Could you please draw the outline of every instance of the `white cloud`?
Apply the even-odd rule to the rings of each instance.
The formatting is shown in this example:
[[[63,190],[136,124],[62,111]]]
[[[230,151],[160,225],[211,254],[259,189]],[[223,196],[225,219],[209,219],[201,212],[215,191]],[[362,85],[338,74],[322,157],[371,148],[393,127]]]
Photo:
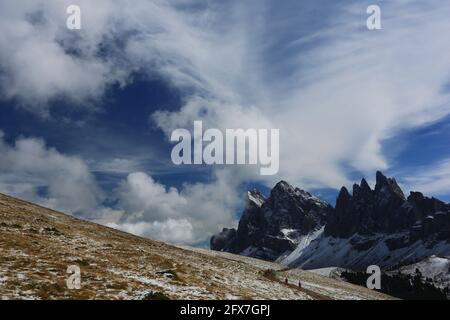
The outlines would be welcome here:
[[[81,212],[89,214],[96,210],[102,195],[94,179],[85,163],[77,157],[63,155],[53,148],[48,148],[43,140],[34,138],[23,138],[17,139],[14,146],[7,144],[3,138],[3,133],[0,132],[0,190],[5,193],[36,202],[45,206],[70,213],[75,212]],[[40,192],[41,188],[45,189],[44,193]]]
[[[143,172],[137,172],[129,175],[124,183],[122,183],[118,190],[118,197],[121,201],[121,207],[127,212],[131,212],[133,220],[140,220],[150,215],[151,219],[160,220],[168,218],[179,218],[181,214],[179,209],[186,205],[186,199],[179,195],[178,191],[174,188],[166,189],[163,185],[156,183],[153,179]]]
[[[119,229],[130,233],[162,241],[174,243],[187,243],[192,242],[195,238],[192,224],[186,219],[168,219],[161,222],[160,221],[146,222],[143,221],[134,223],[124,223],[120,224],[114,223],[108,223],[107,225],[113,228]]]
[[[92,162],[92,170],[96,172],[108,173],[113,174],[127,174],[131,172],[136,171],[136,168],[139,167],[139,160],[135,159],[130,159],[118,158],[108,159],[101,162]]]
[[[237,1],[222,3],[147,1],[135,1],[131,7],[122,1],[79,1],[83,18],[83,30],[75,34],[65,29],[65,8],[70,2],[26,1],[18,6],[12,2],[1,2],[2,32],[0,38],[3,96],[18,99],[30,108],[42,112],[42,102],[61,95],[82,102],[100,98],[110,83],[118,82],[124,83],[133,71],[140,70],[152,76],[157,73],[191,96],[186,97],[187,104],[179,112],[154,115],[155,119],[164,130],[200,117],[206,125],[224,127],[258,127],[279,128],[281,136],[280,178],[286,178],[304,187],[325,186],[338,187],[347,182],[347,170],[371,171],[390,167],[382,148],[383,140],[403,129],[422,125],[438,119],[448,113],[448,95],[443,89],[448,80],[450,57],[442,53],[450,50],[450,40],[440,31],[449,29],[450,4],[436,0],[424,7],[419,0],[382,4],[383,31],[365,30],[366,4],[360,1],[337,7],[330,2],[329,11],[322,6],[324,20],[309,27],[311,6],[294,1],[283,4],[241,2]],[[99,55],[99,48],[108,46],[107,55]],[[204,107],[197,108],[200,96]],[[74,48],[78,50],[77,54],[68,53]],[[116,39],[121,39],[122,45],[118,47]]]
[[[199,183],[195,184],[185,184],[181,190],[174,188],[167,188],[163,185],[153,180],[153,178],[142,172],[137,172],[129,175],[117,190],[117,196],[119,200],[119,207],[123,210],[123,214],[119,221],[109,224],[118,228],[155,239],[179,243],[187,243],[194,244],[205,240],[208,236],[217,231],[222,227],[235,223],[234,216],[238,199],[235,186],[219,174],[214,182],[206,184]]]
[[[287,6],[287,10],[279,9],[284,22],[271,20],[272,11],[267,11],[255,21],[268,21],[257,28],[246,28],[256,20],[240,20],[240,32],[235,34],[233,27],[225,28],[220,35],[214,34],[199,39],[219,38],[232,39],[234,34],[238,40],[227,42],[227,47],[236,49],[231,57],[221,55],[221,45],[214,45],[214,40],[204,45],[197,43],[194,57],[189,51],[182,59],[175,60],[181,70],[188,62],[195,79],[205,79],[209,96],[205,101],[193,96],[179,112],[163,112],[154,114],[154,120],[167,132],[176,128],[190,126],[193,120],[202,119],[205,127],[257,127],[280,128],[280,177],[307,188],[325,186],[337,187],[348,183],[347,174],[356,170],[368,173],[376,169],[388,169],[390,165],[383,149],[383,141],[404,129],[425,125],[437,120],[449,113],[449,94],[444,90],[450,73],[450,57],[442,53],[450,50],[450,40],[439,32],[449,29],[450,5],[441,1],[433,1],[434,5],[424,6],[418,1],[383,4],[383,31],[369,31],[365,29],[366,7],[362,2],[350,3],[329,16],[330,24],[295,39],[294,27],[307,17],[308,10],[302,11],[302,4]],[[209,61],[200,60],[207,49]],[[229,66],[235,59],[244,63]],[[287,38],[284,42],[279,40],[278,35]],[[256,10],[249,3],[248,11]],[[208,61],[216,68],[209,68]],[[230,96],[223,92],[234,92]],[[285,54],[277,56],[277,51]]]
[[[118,65],[120,57],[103,58],[99,52],[100,46],[111,32],[108,23],[114,16],[114,6],[102,1],[90,2],[80,1],[85,9],[82,13],[83,21],[86,31],[70,31],[66,29],[66,7],[74,1],[61,1],[25,0],[20,2],[14,1],[1,1],[0,6],[0,28],[2,32],[0,36],[0,86],[3,99],[15,99],[24,107],[31,111],[44,115],[48,113],[48,102],[54,98],[63,98],[81,106],[94,108],[94,102],[101,98],[107,86],[113,83],[125,83],[130,71]]]
[[[181,4],[157,0],[151,1],[139,0],[130,5],[125,1],[90,0],[64,1],[24,0],[19,4],[15,1],[3,1],[0,5],[0,27],[3,31],[0,35],[0,86],[3,98],[16,100],[29,110],[46,115],[50,99],[61,97],[84,106],[94,107],[109,85],[116,83],[124,85],[134,71],[147,71],[152,75],[156,72],[177,86],[193,87],[199,90],[221,92],[225,96],[234,96],[232,85],[236,86],[235,77],[250,62],[240,60],[245,54],[237,53],[245,49],[241,39],[237,39],[240,23],[235,18],[228,20],[230,24],[236,22],[234,33],[216,37],[222,27],[214,25],[224,19],[208,9],[224,9],[223,13],[229,12],[228,6],[205,4],[195,1],[186,1]],[[75,3],[80,6],[82,15],[82,31],[70,31],[66,29],[66,7]],[[200,4],[208,10],[198,10],[193,7]],[[198,68],[204,69],[205,73],[199,77]],[[239,86],[252,84],[243,82]]]
[[[434,195],[436,196],[441,195],[447,195],[450,188],[450,159],[444,159],[435,164],[431,166],[417,168],[411,172],[403,178],[404,185],[410,190],[415,191],[419,191],[425,194]]]

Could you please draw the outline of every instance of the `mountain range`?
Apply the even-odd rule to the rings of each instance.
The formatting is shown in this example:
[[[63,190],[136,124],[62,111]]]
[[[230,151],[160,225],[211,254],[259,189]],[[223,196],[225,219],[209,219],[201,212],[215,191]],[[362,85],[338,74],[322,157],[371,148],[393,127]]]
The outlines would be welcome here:
[[[344,268],[357,271],[365,271],[369,265],[378,265],[384,270],[393,270],[415,264],[428,266],[426,270],[435,269],[429,267],[429,261],[449,261],[450,253],[450,205],[438,199],[427,197],[419,192],[412,192],[406,197],[394,178],[389,178],[377,171],[375,188],[371,188],[365,179],[354,185],[351,193],[344,187],[340,188],[335,207],[305,191],[295,187],[284,181],[279,182],[271,191],[267,198],[255,190],[249,191],[245,208],[238,225],[237,229],[226,228],[211,238],[210,245],[213,250],[224,251],[281,263],[289,267],[297,267],[308,270],[327,268]],[[438,274],[430,275],[440,287],[449,287],[448,269]]]

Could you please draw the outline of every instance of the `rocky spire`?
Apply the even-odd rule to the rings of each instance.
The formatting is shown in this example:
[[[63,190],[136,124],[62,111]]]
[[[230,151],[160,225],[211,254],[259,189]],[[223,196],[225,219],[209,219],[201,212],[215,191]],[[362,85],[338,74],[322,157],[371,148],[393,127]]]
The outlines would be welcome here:
[[[406,200],[402,191],[396,182],[394,178],[388,178],[379,171],[376,174],[376,185],[374,190],[372,190],[365,179],[362,179],[360,184],[353,184],[353,195],[351,195],[345,187],[341,189],[337,198],[335,210],[328,220],[325,230],[326,234],[338,237],[345,238],[355,233],[365,234],[369,234],[373,232],[388,232],[405,228],[411,223],[411,217],[407,211],[407,206],[404,206]]]
[[[333,210],[332,206],[303,190],[294,187],[285,181],[281,181],[275,185],[267,199],[258,191],[252,190],[247,193],[247,204],[239,223],[238,229],[234,231],[227,229],[216,235],[210,246],[216,250],[222,250],[237,253],[245,251],[248,255],[269,260],[276,260],[280,255],[295,249],[298,240],[302,236],[318,230],[324,225],[327,215]]]
[[[348,203],[351,199],[352,197],[349,192],[345,186],[343,186],[340,190],[340,191],[337,198],[336,205],[336,206],[341,205]]]
[[[376,177],[376,181],[375,192],[379,194],[385,194],[383,195],[388,196],[392,195],[397,197],[403,200],[406,200],[405,196],[403,192],[396,182],[395,178],[387,178],[382,172],[378,171],[377,170]]]
[[[362,178],[360,185],[361,188],[363,192],[370,192],[372,191],[369,185],[365,179],[366,178]]]

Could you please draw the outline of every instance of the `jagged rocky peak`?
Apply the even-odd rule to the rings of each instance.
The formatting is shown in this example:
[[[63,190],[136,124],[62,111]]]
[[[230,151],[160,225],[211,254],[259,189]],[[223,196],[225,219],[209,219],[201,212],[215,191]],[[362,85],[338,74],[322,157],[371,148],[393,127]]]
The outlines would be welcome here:
[[[353,186],[353,197],[357,197],[356,198],[360,197],[364,197],[369,196],[372,194],[372,190],[366,180],[363,178],[361,181],[361,183],[359,185],[355,183]]]
[[[395,178],[387,178],[382,172],[378,171],[377,170],[376,177],[376,181],[375,192],[384,194],[385,196],[389,196],[394,195],[398,197],[403,200],[405,200],[405,196],[403,192],[396,182]]]
[[[318,228],[324,224],[326,215],[332,208],[329,204],[323,201],[303,190],[294,187],[285,181],[281,181],[273,188],[268,199],[262,209],[268,223],[276,226],[277,230],[286,229],[294,229],[303,234],[307,233]]]
[[[363,178],[360,185],[354,184],[352,196],[344,186],[338,196],[333,214],[329,216],[325,230],[326,235],[342,238],[347,238],[356,233],[368,235],[376,233],[389,233],[403,231],[409,231],[412,227],[420,231],[423,236],[423,226],[430,225],[431,219],[424,221],[427,216],[433,215],[436,211],[441,211],[445,212],[449,210],[449,205],[437,199],[424,197],[420,192],[411,192],[410,196],[406,199],[404,194],[394,178],[389,178],[378,171],[376,174],[376,185],[373,191]]]
[[[359,185],[356,183],[353,185],[352,196],[349,192],[346,187],[342,187],[338,196],[338,197],[343,197],[344,199],[351,198],[363,197],[376,195],[380,198],[384,197],[388,198],[392,196],[396,198],[401,199],[402,201],[406,200],[405,196],[402,190],[394,178],[389,178],[385,176],[381,171],[377,171],[376,176],[376,183],[375,188],[373,191],[367,182],[363,177]]]
[[[344,186],[342,187],[341,188],[337,198],[337,202],[345,202],[349,201],[352,197],[349,192],[347,188]]]
[[[333,209],[328,203],[317,198],[305,191],[294,187],[286,181],[281,181],[275,185],[267,199],[257,190],[252,190],[247,193],[247,202],[235,234],[227,229],[216,235],[211,240],[211,249],[239,253],[268,260],[274,260],[284,253],[294,250],[301,236],[321,228],[325,223],[327,214]]]
[[[279,182],[278,182],[272,190],[270,194],[275,196],[281,194],[285,194],[293,196],[300,196],[308,198],[315,197],[310,194],[310,193],[306,191],[293,186],[289,183],[283,180]]]
[[[398,230],[405,227],[411,223],[411,217],[404,205],[405,201],[405,197],[401,189],[393,178],[388,178],[379,171],[376,174],[376,182],[375,189],[372,190],[365,179],[362,179],[360,184],[354,184],[352,194],[343,186],[336,201],[336,207],[333,214],[329,216],[324,234],[342,238],[346,238],[356,233],[365,234],[370,234],[376,232],[385,232]]]
[[[363,192],[368,192],[372,191],[370,187],[365,178],[362,178],[360,185],[360,189],[361,188]]]
[[[268,203],[269,201],[272,206],[279,206],[280,203],[287,204],[296,205],[300,207],[306,206],[308,207],[312,206],[327,207],[331,206],[328,203],[316,197],[310,193],[306,191],[293,186],[284,180],[283,180],[278,183],[275,186],[272,190],[268,199]]]
[[[431,198],[426,197],[420,192],[411,192],[407,199],[408,204],[410,204],[415,214],[416,220],[437,212],[447,212],[450,206],[444,202],[437,199],[433,197]]]
[[[294,188],[293,186],[284,180],[281,180],[276,184],[272,190],[274,191],[281,190],[289,192],[289,191],[293,192]]]
[[[270,194],[269,198],[272,199],[286,199],[286,198],[294,196],[295,192],[295,188],[291,185],[285,181],[279,181],[274,187],[271,191]]]

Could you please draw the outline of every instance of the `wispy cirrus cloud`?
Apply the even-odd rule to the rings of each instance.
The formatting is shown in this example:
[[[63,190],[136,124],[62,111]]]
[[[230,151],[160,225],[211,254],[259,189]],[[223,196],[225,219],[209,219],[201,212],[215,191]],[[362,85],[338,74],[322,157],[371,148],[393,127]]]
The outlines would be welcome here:
[[[137,1],[130,7],[119,1],[76,1],[82,8],[84,30],[74,35],[65,29],[65,7],[69,2],[26,1],[17,8],[7,1],[2,4],[6,32],[2,35],[3,96],[37,102],[63,95],[82,101],[101,97],[109,84],[116,82],[125,83],[134,71],[157,74],[185,93],[186,105],[177,112],[168,112],[160,124],[166,130],[195,117],[203,119],[205,125],[229,127],[272,127],[281,129],[281,176],[305,186],[339,186],[347,181],[346,169],[365,171],[390,167],[382,150],[383,140],[394,135],[400,130],[426,124],[448,114],[448,95],[443,89],[449,78],[450,58],[444,54],[450,47],[450,41],[439,31],[448,29],[449,5],[442,1],[434,0],[425,5],[417,0],[382,4],[383,31],[368,31],[365,27],[367,2],[354,1],[338,6],[330,1],[272,3],[236,2],[203,4],[194,0],[185,4],[162,1]],[[203,100],[201,108],[192,108],[200,96]],[[235,110],[232,117],[217,108]],[[34,20],[29,17],[40,13],[42,17]],[[39,102],[28,105],[39,110]]]
[[[424,166],[416,168],[410,173],[403,178],[404,185],[411,191],[419,191],[427,194],[436,196],[443,195],[448,195],[448,190],[450,190],[450,159],[446,158],[430,166]]]
[[[181,126],[189,126],[193,119],[201,119],[212,127],[267,127],[280,128],[281,137],[280,174],[274,180],[282,177],[305,187],[338,186],[348,183],[347,176],[351,171],[370,172],[376,169],[388,169],[390,164],[383,150],[383,141],[394,136],[403,130],[426,125],[443,117],[450,112],[448,91],[444,89],[449,77],[450,59],[443,53],[450,48],[450,41],[438,34],[450,26],[447,17],[450,7],[441,1],[424,4],[417,1],[382,3],[383,31],[368,31],[365,26],[367,2],[349,2],[344,6],[336,6],[326,1],[318,3],[287,3],[256,8],[250,4],[240,6],[241,18],[246,15],[241,12],[258,12],[257,20],[240,19],[239,34],[231,26],[212,38],[237,39],[226,43],[229,48],[241,45],[229,59],[220,55],[212,70],[200,58],[198,64],[190,64],[189,74],[195,74],[195,79],[206,79],[208,99],[194,97],[178,112],[163,112],[154,114],[155,121],[167,132]],[[221,52],[221,46],[207,41],[210,46],[200,45],[193,56],[186,54],[183,59],[173,59],[181,63],[178,67],[183,71],[184,61],[193,62],[204,47],[208,49],[210,59],[216,59],[215,53]],[[314,18],[315,26],[309,27],[311,8],[322,8]],[[229,69],[227,62],[235,60],[243,62]],[[325,8],[333,13],[328,15]]]

